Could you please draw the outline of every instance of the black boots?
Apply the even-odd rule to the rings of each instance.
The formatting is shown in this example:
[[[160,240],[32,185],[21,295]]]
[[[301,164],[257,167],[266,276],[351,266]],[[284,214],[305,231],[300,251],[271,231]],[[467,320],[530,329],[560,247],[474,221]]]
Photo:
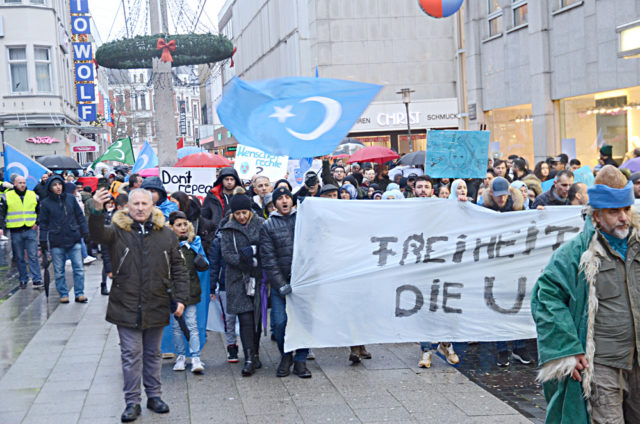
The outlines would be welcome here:
[[[285,377],[289,375],[290,373],[291,367],[293,363],[293,358],[291,353],[282,356],[280,363],[277,369],[277,377]]]
[[[255,367],[254,356],[251,349],[245,349],[244,351],[245,361],[244,366],[242,370],[242,375],[243,377],[247,377],[252,375],[255,373],[256,365]]]
[[[134,421],[140,416],[141,412],[141,408],[139,404],[127,404],[127,405],[124,411],[121,416],[121,422],[130,422]]]
[[[162,414],[167,413],[169,413],[170,410],[168,405],[159,397],[151,397],[153,398],[148,398],[147,404],[147,408],[153,411],[154,412]]]
[[[107,283],[105,282],[103,283],[101,283],[101,295],[109,296],[109,291],[107,287]]]
[[[295,361],[294,364],[293,373],[299,377],[302,378],[311,378],[312,376],[311,372],[307,369],[305,361]]]

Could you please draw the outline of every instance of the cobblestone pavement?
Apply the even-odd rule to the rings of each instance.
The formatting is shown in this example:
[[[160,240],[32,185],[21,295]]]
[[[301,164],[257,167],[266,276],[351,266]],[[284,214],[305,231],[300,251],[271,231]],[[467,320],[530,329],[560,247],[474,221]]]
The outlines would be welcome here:
[[[531,423],[529,419],[435,356],[431,369],[417,369],[419,349],[417,343],[367,346],[374,358],[354,367],[348,363],[348,348],[314,350],[317,360],[308,362],[313,378],[304,381],[293,375],[281,379],[274,377],[279,357],[275,344],[266,337],[262,340],[261,358],[264,365],[253,377],[243,378],[240,374],[241,364],[227,364],[223,338],[218,333],[209,333],[209,339],[201,357],[207,368],[204,375],[172,371],[172,360],[163,363],[163,397],[171,407],[171,414],[160,416],[145,409],[137,422],[146,423],[390,423]],[[0,376],[0,423],[21,423],[117,423],[124,406],[121,391],[122,383],[117,330],[103,319],[108,298],[99,295],[100,262],[86,267],[86,292],[90,300],[88,304],[59,305],[54,288],[48,303],[42,293],[30,289],[18,291],[0,306],[0,336],[9,353]]]

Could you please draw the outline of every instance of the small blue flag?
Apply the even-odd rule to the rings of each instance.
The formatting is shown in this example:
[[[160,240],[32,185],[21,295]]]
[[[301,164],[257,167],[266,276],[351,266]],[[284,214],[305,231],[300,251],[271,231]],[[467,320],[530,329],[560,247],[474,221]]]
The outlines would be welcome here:
[[[378,85],[342,80],[308,77],[291,77],[247,83],[236,77],[231,80],[225,88],[222,100],[217,109],[218,115],[223,125],[233,134],[240,144],[247,145],[275,155],[284,155],[294,158],[315,157],[332,153],[382,87]]]
[[[50,170],[33,160],[8,144],[5,144],[4,161],[4,175],[5,181],[10,181],[11,174],[18,174],[25,177],[28,189],[33,190],[39,182],[42,176]]]
[[[144,169],[153,168],[158,166],[158,157],[149,143],[146,140],[145,143],[141,149],[131,171],[131,175]]]

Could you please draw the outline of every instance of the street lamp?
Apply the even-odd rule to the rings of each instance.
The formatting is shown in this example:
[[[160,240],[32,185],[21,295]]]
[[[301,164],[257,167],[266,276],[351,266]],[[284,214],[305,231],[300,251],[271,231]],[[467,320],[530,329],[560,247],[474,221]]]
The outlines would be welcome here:
[[[416,92],[408,88],[404,88],[395,94],[402,94],[402,100],[405,105],[406,109],[407,126],[408,130],[409,146],[409,153],[413,152],[413,148],[411,132],[410,119],[409,111],[410,95],[411,93]]]

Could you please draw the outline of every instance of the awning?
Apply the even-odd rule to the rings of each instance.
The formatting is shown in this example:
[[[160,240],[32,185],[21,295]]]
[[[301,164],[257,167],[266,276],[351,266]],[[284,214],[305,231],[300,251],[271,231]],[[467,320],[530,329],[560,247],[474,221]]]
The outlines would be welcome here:
[[[77,134],[76,144],[72,145],[73,152],[97,152],[99,147],[98,144],[87,138]]]

